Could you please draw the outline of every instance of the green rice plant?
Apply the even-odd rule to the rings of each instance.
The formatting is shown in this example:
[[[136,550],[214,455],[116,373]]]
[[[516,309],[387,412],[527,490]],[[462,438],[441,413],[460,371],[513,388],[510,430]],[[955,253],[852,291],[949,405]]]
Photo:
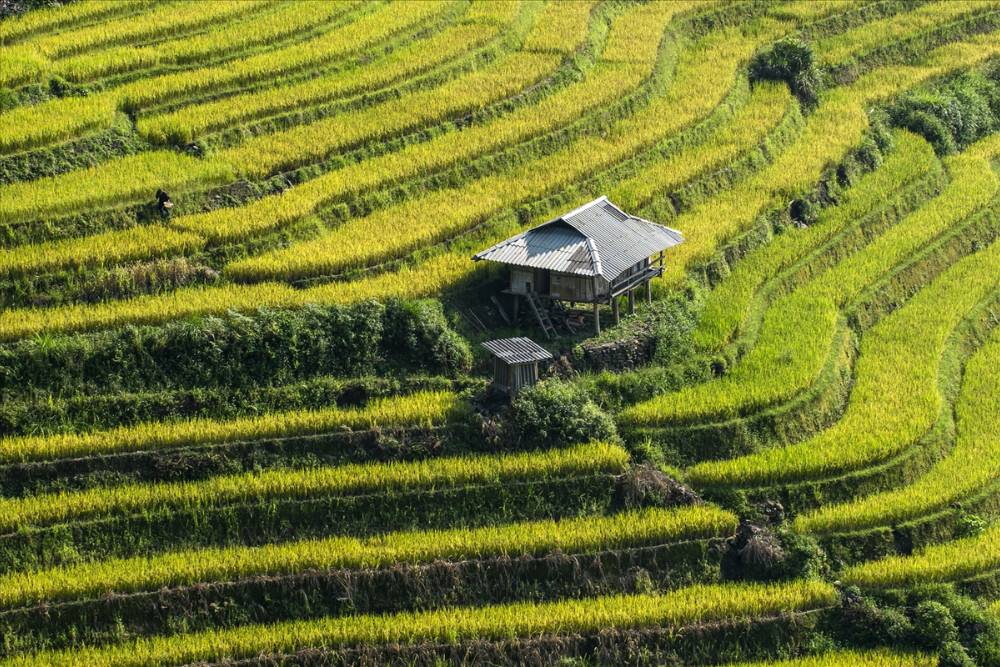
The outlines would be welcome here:
[[[917,653],[903,653],[882,649],[867,651],[839,650],[810,656],[777,661],[732,663],[726,667],[937,667],[938,657]]]
[[[582,45],[586,37],[588,25],[592,11],[597,4],[596,0],[586,0],[572,3],[549,3],[542,12],[535,26],[527,35],[521,47],[525,50],[571,54]]]
[[[498,175],[485,177],[460,187],[435,191],[347,222],[314,239],[230,264],[226,269],[227,275],[243,280],[288,279],[334,274],[391,259],[422,245],[434,243],[467,229],[506,208],[534,199],[613,164],[669,136],[710,112],[725,96],[734,83],[739,65],[751,54],[756,41],[737,30],[725,30],[702,39],[695,48],[681,52],[672,85],[643,108],[609,128],[603,137],[583,136],[559,150]],[[372,234],[380,235],[383,241],[376,245],[371,243]],[[659,18],[665,21],[670,15],[660,11]]]
[[[287,622],[270,625],[249,625],[227,630],[144,639],[119,645],[12,657],[2,665],[85,665],[100,667],[207,662],[292,653],[310,647],[337,647],[407,643],[452,643],[468,639],[497,640],[544,635],[590,633],[608,629],[675,628],[718,621],[745,620],[813,610],[834,605],[838,596],[831,585],[817,581],[797,581],[778,584],[697,585],[662,594],[623,595],[552,602],[530,602],[378,615],[365,615]]]
[[[137,122],[138,131],[145,136],[160,137],[178,143],[186,143],[205,133],[275,114],[353,94],[371,91],[395,81],[424,71],[477,47],[498,34],[498,29],[493,24],[458,24],[430,37],[404,45],[373,61],[369,66],[350,68],[299,83],[256,90],[205,102],[187,105],[171,112],[141,116]]]
[[[204,188],[229,182],[233,179],[233,174],[227,166],[217,161],[200,159],[170,151],[149,151],[106,162],[95,166],[55,176],[0,186],[0,224],[69,214],[85,209],[145,201],[152,202],[154,192],[168,182],[171,194],[194,188]]]
[[[893,556],[848,567],[841,573],[840,580],[847,585],[857,585],[865,588],[886,589],[903,587],[934,582],[955,582],[992,572],[1000,569],[1000,524],[994,524],[978,535],[926,547],[910,556]]]
[[[551,54],[515,53],[438,86],[408,92],[395,99],[359,110],[338,114],[327,119],[247,140],[239,145],[222,151],[213,157],[238,173],[259,177],[322,159],[341,150],[367,142],[376,141],[452,117],[465,115],[518,92],[555,72],[561,61],[559,57]]]
[[[736,417],[793,398],[817,381],[835,341],[844,308],[867,288],[932,239],[984,208],[1000,189],[1000,181],[986,159],[964,154],[945,161],[953,180],[943,192],[868,245],[789,294],[777,299],[766,312],[757,343],[724,378],[659,396],[625,410],[624,418],[632,424],[657,425]]]
[[[913,297],[909,302],[865,333],[855,371],[855,380],[847,407],[841,419],[833,426],[802,442],[769,449],[735,459],[697,464],[687,471],[688,480],[697,485],[751,487],[830,477],[887,460],[912,444],[931,427],[941,408],[942,399],[937,386],[938,363],[950,334],[967,313],[997,289],[995,276],[1000,275],[1000,243],[993,243],[990,247],[961,260]]]
[[[52,31],[62,28],[67,28],[83,22],[141,10],[152,4],[152,0],[91,0],[84,3],[76,3],[55,7],[39,9],[0,21],[0,44],[8,45],[29,35],[44,31]]]
[[[679,216],[671,224],[684,232],[686,242],[670,250],[670,260],[661,279],[654,282],[655,289],[677,288],[683,284],[688,269],[711,259],[720,246],[751,226],[760,215],[808,191],[820,177],[825,166],[841,162],[846,154],[860,143],[868,126],[867,108],[924,82],[975,66],[1000,53],[1000,33],[989,33],[934,49],[922,64],[878,68],[848,86],[834,89],[823,94],[817,107],[809,116],[803,132],[770,166],[735,187]]]
[[[804,229],[790,229],[738,263],[730,274],[708,294],[694,337],[701,349],[718,351],[741,330],[746,321],[754,294],[765,284],[816,248],[820,247],[845,228],[854,224],[887,200],[888,194],[900,191],[941,168],[929,142],[909,132],[896,132],[894,138],[894,147],[882,165],[861,177],[835,205],[823,209],[817,221]]]
[[[948,2],[932,2],[921,5],[911,11],[902,12],[883,19],[867,22],[855,28],[829,36],[818,41],[814,47],[822,65],[827,66],[841,63],[886,43],[898,41],[932,28],[952,22],[970,14],[998,7],[1000,4],[978,0],[952,0]]]
[[[271,11],[252,13],[246,20],[214,26],[206,32],[191,36],[185,36],[145,46],[122,45],[56,60],[50,67],[51,73],[76,82],[88,81],[97,78],[160,65],[183,64],[214,56],[226,55],[273,42],[326,23],[336,18],[352,7],[352,2],[316,2],[312,3],[291,3],[277,6]]]
[[[590,70],[582,81],[568,85],[534,104],[522,106],[507,114],[456,132],[444,133],[428,141],[408,145],[397,151],[365,160],[327,173],[280,194],[259,199],[250,206],[219,209],[213,212],[176,217],[170,225],[205,236],[212,243],[239,241],[302,220],[330,202],[355,196],[512,145],[573,122],[586,113],[611,102],[635,88],[648,73],[645,68],[627,64],[601,64]]]
[[[484,527],[390,533],[369,538],[332,537],[250,547],[242,546],[179,551],[152,556],[109,560],[27,573],[13,573],[0,578],[0,607],[11,607],[143,591],[154,591],[164,587],[190,586],[203,582],[230,581],[249,577],[289,575],[313,570],[381,568],[403,563],[412,564],[498,557],[542,556],[556,551],[571,554],[646,547],[681,541],[726,537],[734,531],[738,520],[733,514],[708,505],[698,505],[676,509],[649,509],[615,515],[526,522]]]
[[[440,458],[411,462],[369,463],[307,469],[281,469],[215,477],[202,481],[135,484],[15,498],[0,499],[0,531],[10,532],[25,526],[54,524],[104,516],[190,509],[206,506],[255,501],[304,498],[320,495],[350,495],[404,490],[408,492],[471,485],[511,483],[522,480],[540,480],[598,473],[618,474],[625,471],[629,457],[624,449],[616,445],[595,443],[568,448],[532,453],[491,456]]]
[[[989,613],[991,613],[995,617],[1000,618],[1000,599],[990,604],[987,609]]]
[[[957,434],[954,449],[923,476],[911,484],[846,503],[826,506],[796,518],[794,527],[798,532],[831,533],[863,530],[874,526],[893,525],[938,511],[988,488],[1000,479],[1000,408],[1000,385],[997,381],[997,372],[1000,367],[1000,329],[996,329],[989,341],[967,362],[961,392],[956,405]]]
[[[0,54],[0,72],[9,70],[9,63],[24,63],[26,58],[32,57],[39,67],[33,70],[18,69],[19,78],[10,79],[6,74],[2,80],[3,85],[12,86],[36,81],[50,70],[50,60],[107,45],[118,44],[181,33],[218,21],[223,21],[242,12],[253,11],[263,5],[267,0],[218,0],[214,2],[179,2],[155,8],[144,14],[140,21],[131,16],[115,20],[100,22],[80,28],[40,36],[5,49]]]
[[[364,407],[354,408],[331,407],[322,409],[279,412],[225,421],[204,418],[170,422],[150,422],[93,432],[11,437],[0,439],[0,462],[20,462],[70,458],[135,451],[142,451],[321,434],[345,429],[362,430],[378,428],[425,427],[442,424],[456,405],[456,397],[452,392],[430,391],[403,396],[375,399]]]

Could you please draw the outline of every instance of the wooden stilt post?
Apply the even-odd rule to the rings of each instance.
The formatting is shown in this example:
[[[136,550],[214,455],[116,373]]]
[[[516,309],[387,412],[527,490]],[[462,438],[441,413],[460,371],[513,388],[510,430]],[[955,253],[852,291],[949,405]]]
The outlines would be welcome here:
[[[615,325],[620,324],[620,312],[619,297],[612,297],[612,303],[614,318]]]
[[[513,312],[512,321],[515,326],[518,322],[519,312],[520,296],[514,293],[513,298]]]
[[[628,302],[629,314],[635,314],[635,300],[634,287],[628,291]]]
[[[646,290],[647,303],[652,304],[652,280],[650,279],[646,281]]]
[[[601,331],[600,318],[600,305],[596,300],[593,305],[593,310],[595,333],[596,335],[600,335]]]

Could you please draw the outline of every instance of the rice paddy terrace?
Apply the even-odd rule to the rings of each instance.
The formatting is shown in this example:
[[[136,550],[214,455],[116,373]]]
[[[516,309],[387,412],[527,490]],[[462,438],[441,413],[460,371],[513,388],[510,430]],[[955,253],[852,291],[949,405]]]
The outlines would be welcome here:
[[[986,0],[669,1],[583,0],[79,0],[37,8],[7,3],[0,38],[0,665],[645,664],[920,667],[1000,664],[1000,1]],[[558,358],[553,375],[507,402],[487,386],[488,357],[478,343],[500,335],[542,335],[490,301],[504,286],[499,266],[470,261],[474,253],[604,195],[627,211],[683,233],[636,312],[595,337],[569,332],[547,345]]]

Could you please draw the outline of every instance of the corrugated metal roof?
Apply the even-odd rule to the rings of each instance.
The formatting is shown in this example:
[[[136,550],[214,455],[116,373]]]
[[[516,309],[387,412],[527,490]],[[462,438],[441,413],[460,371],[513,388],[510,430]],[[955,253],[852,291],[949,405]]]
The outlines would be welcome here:
[[[529,338],[525,337],[514,337],[516,338],[498,339],[485,342],[481,345],[494,355],[509,364],[526,363],[551,360],[552,354]]]
[[[683,236],[677,231],[628,214],[603,196],[570,212],[478,253],[473,259],[493,261],[521,266],[592,276],[600,276],[610,281],[635,264],[683,241]]]

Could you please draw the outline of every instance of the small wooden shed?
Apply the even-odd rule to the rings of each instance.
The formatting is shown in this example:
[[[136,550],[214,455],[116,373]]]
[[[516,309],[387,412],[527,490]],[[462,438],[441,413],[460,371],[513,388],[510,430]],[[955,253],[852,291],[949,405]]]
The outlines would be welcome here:
[[[514,396],[522,389],[535,384],[539,378],[539,363],[552,360],[552,354],[529,338],[524,337],[490,340],[481,344],[494,356],[494,385]]]

